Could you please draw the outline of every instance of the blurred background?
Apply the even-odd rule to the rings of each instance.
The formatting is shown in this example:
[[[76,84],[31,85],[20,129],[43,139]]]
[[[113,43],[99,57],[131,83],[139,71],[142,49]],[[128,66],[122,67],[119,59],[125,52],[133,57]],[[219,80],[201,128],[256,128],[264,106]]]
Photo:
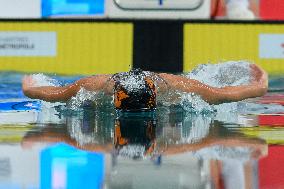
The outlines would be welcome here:
[[[147,70],[165,72],[188,72],[198,64],[215,63],[232,60],[245,60],[259,64],[271,74],[281,74],[284,70],[283,64],[284,52],[284,29],[282,20],[284,19],[284,2],[280,0],[24,0],[0,0],[0,70],[10,71],[56,73],[65,75],[111,73],[126,71],[133,67],[137,67]]]

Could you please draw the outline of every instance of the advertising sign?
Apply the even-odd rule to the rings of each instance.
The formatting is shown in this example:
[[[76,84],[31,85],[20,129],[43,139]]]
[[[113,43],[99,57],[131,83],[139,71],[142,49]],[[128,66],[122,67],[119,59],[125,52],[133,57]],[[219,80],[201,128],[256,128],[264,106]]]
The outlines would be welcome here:
[[[51,57],[56,56],[57,42],[56,36],[56,32],[0,32],[0,56],[53,56]]]
[[[265,59],[284,59],[284,34],[260,34],[259,37],[259,57]]]

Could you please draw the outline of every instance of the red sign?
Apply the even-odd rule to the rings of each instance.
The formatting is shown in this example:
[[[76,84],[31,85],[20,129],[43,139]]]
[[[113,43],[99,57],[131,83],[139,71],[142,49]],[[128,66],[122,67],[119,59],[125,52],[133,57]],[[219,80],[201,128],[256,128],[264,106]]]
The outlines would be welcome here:
[[[284,1],[282,0],[260,0],[260,17],[265,20],[284,20]]]
[[[283,189],[284,187],[284,168],[283,170],[284,164],[284,146],[278,145],[270,145],[268,149],[268,156],[263,158],[259,160],[259,188],[262,189]]]

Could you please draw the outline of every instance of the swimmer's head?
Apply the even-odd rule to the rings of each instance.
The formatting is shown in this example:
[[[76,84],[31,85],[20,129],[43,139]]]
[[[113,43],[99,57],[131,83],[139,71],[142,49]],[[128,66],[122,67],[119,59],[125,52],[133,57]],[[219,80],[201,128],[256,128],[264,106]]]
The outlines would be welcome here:
[[[132,71],[116,74],[113,77],[115,82],[114,87],[114,104],[116,109],[126,111],[145,111],[152,110],[156,108],[156,90],[154,82],[150,75],[145,73],[140,69],[133,69]]]

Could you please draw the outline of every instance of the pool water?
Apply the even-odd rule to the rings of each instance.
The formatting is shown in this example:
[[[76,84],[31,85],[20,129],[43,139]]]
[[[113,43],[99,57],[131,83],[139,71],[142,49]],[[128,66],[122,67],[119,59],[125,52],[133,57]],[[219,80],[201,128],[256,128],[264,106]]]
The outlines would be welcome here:
[[[270,78],[270,89],[266,96],[228,104],[207,108],[208,111],[192,111],[185,102],[168,106],[162,105],[158,107],[156,112],[137,114],[119,114],[106,104],[97,108],[69,108],[60,103],[49,103],[41,102],[41,110],[19,111],[0,111],[0,188],[23,188],[27,189],[48,188],[97,188],[112,189],[121,188],[128,189],[161,188],[165,189],[180,188],[205,189],[222,188],[235,189],[247,188],[251,189],[258,188],[269,189],[284,188],[284,145],[284,111],[283,78],[275,76]],[[6,72],[0,74],[0,102],[22,101],[30,100],[21,93],[21,82],[22,74]],[[62,83],[72,82],[80,77],[68,77],[52,76]]]

